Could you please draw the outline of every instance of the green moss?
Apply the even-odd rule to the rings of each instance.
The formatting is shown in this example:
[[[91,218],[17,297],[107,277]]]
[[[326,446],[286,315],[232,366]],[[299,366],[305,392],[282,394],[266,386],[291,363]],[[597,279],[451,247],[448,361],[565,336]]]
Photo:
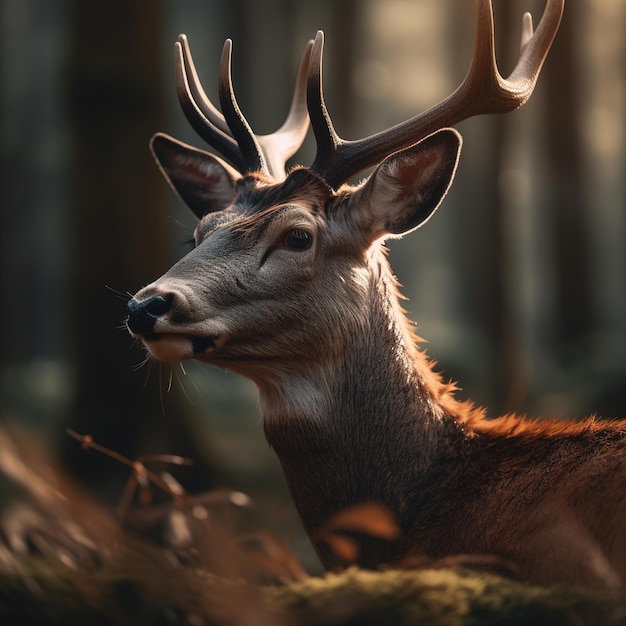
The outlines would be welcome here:
[[[351,569],[341,574],[309,579],[280,587],[261,587],[237,581],[227,581],[191,568],[164,568],[163,563],[135,562],[124,566],[80,571],[31,559],[23,562],[23,577],[0,573],[0,624],[29,623],[45,625],[90,623],[96,625],[191,623],[220,626],[255,623],[270,624],[337,626],[371,625],[422,626],[615,626],[626,613],[626,598],[616,594],[559,587],[541,588],[478,572],[448,569],[429,569],[375,572]]]
[[[322,622],[348,624],[375,624],[463,626],[507,625],[566,625],[579,626],[587,624],[595,626],[613,623],[618,611],[626,606],[623,598],[613,594],[558,588],[543,588],[526,585],[495,576],[466,571],[445,569],[404,571],[370,572],[353,569],[339,575],[330,575],[322,579],[313,579],[269,592],[275,605],[292,615],[310,618],[314,616]]]

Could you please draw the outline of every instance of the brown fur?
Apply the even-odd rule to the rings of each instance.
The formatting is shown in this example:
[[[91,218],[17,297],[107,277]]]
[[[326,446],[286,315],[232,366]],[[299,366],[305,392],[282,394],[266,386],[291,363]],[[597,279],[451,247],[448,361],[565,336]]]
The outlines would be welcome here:
[[[522,579],[543,583],[566,582],[602,586],[618,586],[626,572],[623,522],[626,517],[626,505],[619,489],[626,475],[626,423],[589,418],[578,423],[558,420],[531,420],[511,415],[492,420],[486,418],[483,410],[454,398],[455,384],[443,382],[423,353],[414,350],[413,333],[403,317],[396,319],[405,335],[406,357],[403,368],[387,375],[391,378],[405,378],[407,366],[416,381],[415,387],[405,389],[386,406],[368,393],[362,405],[347,404],[342,415],[332,415],[326,424],[302,422],[297,418],[266,422],[266,434],[278,454],[307,529],[314,538],[333,515],[366,499],[389,509],[397,518],[403,535],[398,542],[382,542],[364,536],[358,563],[363,566],[376,566],[383,562],[401,564],[415,554],[436,558],[457,554],[499,557],[512,564]],[[355,353],[349,355],[353,375],[376,356],[375,332],[386,326],[378,321],[376,329],[368,328],[370,341],[362,362]],[[316,546],[325,565],[338,570],[345,565],[325,544],[323,540]],[[395,285],[388,301],[380,301],[381,312],[400,309],[393,304]],[[367,428],[362,421],[377,421],[386,428]],[[385,408],[394,414],[381,415]],[[356,408],[360,415],[348,414]]]

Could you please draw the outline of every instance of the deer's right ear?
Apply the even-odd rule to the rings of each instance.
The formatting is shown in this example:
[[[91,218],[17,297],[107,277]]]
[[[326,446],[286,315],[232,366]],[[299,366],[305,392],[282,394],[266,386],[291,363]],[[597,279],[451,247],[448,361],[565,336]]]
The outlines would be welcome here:
[[[150,147],[160,169],[171,186],[199,220],[206,214],[222,210],[229,206],[233,200],[235,182],[240,176],[236,170],[217,157],[182,143],[164,134],[158,133],[151,139]]]

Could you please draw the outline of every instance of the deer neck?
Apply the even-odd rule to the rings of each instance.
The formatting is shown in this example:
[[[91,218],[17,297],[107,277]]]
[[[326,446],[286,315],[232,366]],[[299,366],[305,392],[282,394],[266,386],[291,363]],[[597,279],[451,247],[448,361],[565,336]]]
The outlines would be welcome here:
[[[328,360],[313,363],[301,368],[293,364],[258,382],[266,437],[280,459],[287,481],[307,531],[314,534],[336,513],[365,502],[378,503],[392,512],[401,527],[415,523],[415,502],[410,501],[420,480],[427,480],[443,451],[462,430],[454,416],[462,407],[451,398],[452,386],[444,385],[432,370],[425,355],[417,350],[415,338],[399,304],[395,281],[385,261],[380,275],[370,279],[362,323],[350,331],[343,327],[341,348]]]

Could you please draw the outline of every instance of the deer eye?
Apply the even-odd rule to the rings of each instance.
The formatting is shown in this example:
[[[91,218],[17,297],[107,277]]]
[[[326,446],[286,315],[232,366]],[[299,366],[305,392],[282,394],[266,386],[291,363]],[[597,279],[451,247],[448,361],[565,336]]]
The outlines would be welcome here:
[[[288,231],[285,235],[282,242],[284,246],[293,250],[303,251],[308,249],[311,247],[313,240],[313,236],[307,231],[300,228],[296,228]]]

